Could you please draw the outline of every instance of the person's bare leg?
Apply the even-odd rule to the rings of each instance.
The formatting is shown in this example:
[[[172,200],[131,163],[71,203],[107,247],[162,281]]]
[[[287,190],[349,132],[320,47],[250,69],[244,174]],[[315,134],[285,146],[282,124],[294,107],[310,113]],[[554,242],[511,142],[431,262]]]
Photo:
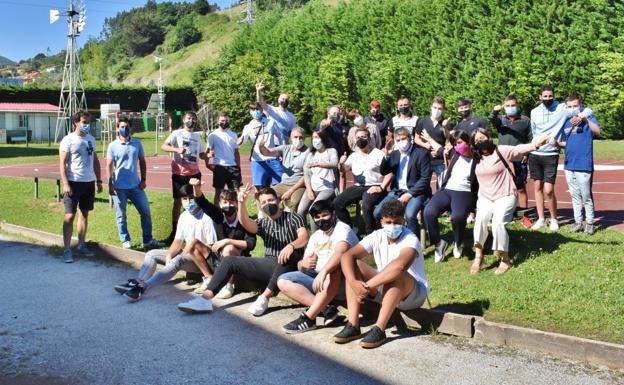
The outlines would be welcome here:
[[[483,262],[483,245],[476,243],[475,246],[475,258],[470,268],[470,274],[476,274],[480,272],[481,266]]]
[[[192,240],[188,248],[189,253],[191,256],[193,261],[200,271],[205,278],[212,277],[212,274],[206,262],[206,256],[208,255],[209,251],[206,245],[195,239]]]
[[[88,217],[89,211],[83,210],[79,210],[78,215],[77,229],[78,233],[78,242],[79,244],[83,244],[85,243],[86,235],[88,224]]]
[[[495,272],[495,274],[502,274],[509,270],[511,266],[511,263],[508,257],[508,252],[504,251],[500,251],[498,252],[500,259],[500,263],[498,267]]]
[[[313,300],[308,309],[305,313],[308,318],[315,319],[335,297],[339,290],[342,279],[342,274],[339,268],[337,269],[329,275],[329,283],[325,283],[322,291],[316,294],[313,298]]]
[[[73,224],[75,216],[75,214],[67,213],[66,213],[64,217],[63,226],[63,236],[64,248],[67,250],[71,249],[70,248],[71,243],[71,239],[73,232]]]
[[[348,321],[354,326],[359,326],[360,303],[356,295],[348,283],[345,283],[347,295]],[[355,271],[356,279],[366,282],[379,273],[373,269],[360,259],[355,262]],[[377,289],[375,288],[375,294]],[[349,298],[351,294],[351,298]]]
[[[552,219],[556,220],[557,218],[557,202],[554,190],[554,185],[550,183],[544,183],[544,194],[545,198],[549,201],[548,207],[549,205],[550,214]]]
[[[526,188],[523,188],[518,190],[518,207],[524,209],[524,208],[528,208],[528,198],[526,190]]]
[[[545,219],[544,206],[544,202],[543,181],[541,180],[534,180],[534,190],[535,196],[536,208],[538,215],[538,219],[542,219],[543,220]]]
[[[277,284],[282,293],[288,297],[301,304],[305,306],[311,306],[316,297],[312,294],[305,286],[285,279],[279,279]]]
[[[384,295],[382,301],[381,307],[376,324],[381,330],[385,330],[386,326],[392,315],[397,305],[410,294],[414,287],[416,280],[404,271],[397,279],[389,283],[384,284]]]

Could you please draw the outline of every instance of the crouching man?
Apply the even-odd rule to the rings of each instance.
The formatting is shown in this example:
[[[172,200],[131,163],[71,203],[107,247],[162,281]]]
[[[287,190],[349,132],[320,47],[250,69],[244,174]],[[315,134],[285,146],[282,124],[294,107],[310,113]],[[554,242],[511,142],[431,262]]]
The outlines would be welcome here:
[[[334,336],[334,342],[343,344],[362,337],[359,322],[360,307],[366,299],[381,303],[381,308],[376,322],[359,344],[365,348],[376,348],[386,341],[385,329],[394,309],[406,310],[418,308],[424,303],[429,291],[429,284],[425,277],[423,252],[418,237],[403,225],[405,210],[403,204],[396,199],[385,203],[381,210],[381,228],[368,235],[341,257],[341,266],[346,282],[346,289],[348,312],[348,322],[342,330]],[[361,259],[367,255],[373,255],[376,269],[371,268]]]
[[[298,263],[298,271],[283,274],[279,277],[278,286],[282,293],[294,300],[309,308],[297,318],[282,327],[287,334],[299,333],[317,328],[316,318],[321,312],[324,319],[324,326],[330,326],[338,317],[337,307],[329,304],[340,290],[342,279],[342,275],[340,267],[340,259],[343,253],[358,243],[358,238],[350,226],[336,219],[336,214],[332,203],[328,200],[314,202],[309,211],[318,229],[312,234],[305,250],[303,259]]]
[[[136,279],[131,279],[126,283],[115,286],[115,290],[122,294],[132,302],[140,300],[146,290],[169,280],[180,270],[195,272],[199,272],[193,260],[193,254],[202,252],[204,258],[208,257],[211,247],[217,240],[214,224],[210,217],[203,212],[195,200],[192,185],[186,184],[180,188],[181,201],[185,210],[180,216],[173,242],[168,250],[152,250],[146,253],[143,263]],[[158,264],[162,264],[165,267],[155,274]],[[182,248],[183,242],[186,246]]]

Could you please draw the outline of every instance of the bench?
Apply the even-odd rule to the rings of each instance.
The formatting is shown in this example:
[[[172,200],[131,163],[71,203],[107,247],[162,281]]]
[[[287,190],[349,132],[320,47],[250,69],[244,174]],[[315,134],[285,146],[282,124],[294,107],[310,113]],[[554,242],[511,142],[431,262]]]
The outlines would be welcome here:
[[[26,134],[26,130],[24,129],[11,129],[13,130],[8,130],[6,131],[7,143],[10,144],[18,142],[27,142],[25,141],[31,142],[32,140],[32,130],[28,130],[27,134],[28,136],[27,138]]]
[[[59,172],[36,172],[32,173],[27,173],[22,176],[26,177],[30,177],[34,178],[34,191],[35,199],[39,199],[39,179],[56,180],[56,196],[57,202],[61,202],[61,182],[60,184],[61,178]]]
[[[10,143],[21,142],[26,142],[26,137],[25,135],[23,136],[11,136],[9,140]]]

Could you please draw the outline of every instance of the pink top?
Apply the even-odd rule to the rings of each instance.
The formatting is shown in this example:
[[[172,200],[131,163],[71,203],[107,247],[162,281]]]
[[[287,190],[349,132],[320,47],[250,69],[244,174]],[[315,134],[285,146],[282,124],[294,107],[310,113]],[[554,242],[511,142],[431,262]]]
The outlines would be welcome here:
[[[495,150],[492,154],[482,157],[476,167],[475,172],[479,185],[478,197],[493,201],[511,195],[517,195],[517,190],[513,178],[502,162]],[[512,159],[520,155],[534,150],[535,146],[531,143],[514,146],[499,145],[498,148],[501,154],[506,161],[512,171],[514,171],[513,166]]]

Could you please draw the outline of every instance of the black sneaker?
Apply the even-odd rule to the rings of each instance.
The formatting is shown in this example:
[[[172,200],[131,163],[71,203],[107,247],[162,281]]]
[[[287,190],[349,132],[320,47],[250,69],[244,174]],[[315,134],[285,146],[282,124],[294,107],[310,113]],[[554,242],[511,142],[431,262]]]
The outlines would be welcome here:
[[[339,313],[337,307],[333,305],[327,305],[325,309],[323,310],[322,315],[324,319],[324,326],[329,326],[334,323],[337,319],[339,315]]]
[[[129,290],[124,293],[123,295],[131,302],[135,302],[141,299],[145,289],[144,287],[140,285],[136,285]]]
[[[114,288],[118,293],[123,294],[131,289],[135,286],[138,285],[138,281],[134,279],[129,279],[126,283],[120,284],[115,286]]]
[[[341,331],[334,336],[334,342],[340,344],[347,343],[356,339],[361,338],[362,334],[359,326],[354,326],[349,322],[348,322]]]
[[[305,313],[301,313],[301,314],[298,318],[283,326],[283,330],[288,334],[296,334],[316,329],[317,328],[316,321],[311,319],[307,317]]]
[[[376,348],[383,344],[386,340],[386,333],[377,326],[373,326],[359,344],[364,348],[370,349],[372,348]]]

